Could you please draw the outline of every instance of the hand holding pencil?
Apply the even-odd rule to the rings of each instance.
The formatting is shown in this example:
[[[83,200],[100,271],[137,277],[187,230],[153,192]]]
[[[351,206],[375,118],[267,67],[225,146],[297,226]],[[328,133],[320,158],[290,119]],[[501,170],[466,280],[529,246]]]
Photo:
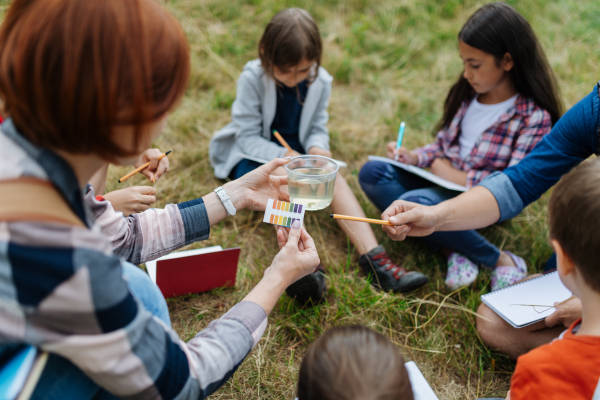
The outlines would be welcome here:
[[[278,131],[274,130],[273,129],[273,134],[283,147],[287,149],[287,153],[283,156],[288,157],[293,157],[300,156],[301,154],[292,149],[290,145],[285,140]]]
[[[168,172],[170,166],[168,158],[166,157],[171,151],[171,150],[165,153],[161,153],[160,149],[147,149],[140,157],[134,166],[138,167],[135,170],[120,178],[118,182],[121,183],[132,176],[139,172],[146,176],[150,180],[154,183],[165,173]]]

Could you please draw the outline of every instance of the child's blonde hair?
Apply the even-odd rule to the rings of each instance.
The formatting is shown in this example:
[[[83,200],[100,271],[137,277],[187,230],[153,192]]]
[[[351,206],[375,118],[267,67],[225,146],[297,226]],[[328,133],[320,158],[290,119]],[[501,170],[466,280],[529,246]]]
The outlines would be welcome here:
[[[263,69],[273,79],[273,71],[274,66],[285,68],[297,65],[304,59],[316,62],[316,67],[313,73],[308,76],[309,82],[313,82],[318,76],[318,68],[321,64],[322,46],[320,33],[317,25],[312,16],[305,10],[298,8],[289,8],[281,11],[275,15],[266,27],[259,43],[259,55]]]
[[[312,344],[304,357],[300,368],[297,392],[298,400],[413,400],[413,394],[407,371],[404,365],[404,359],[396,347],[383,335],[363,326],[347,326],[334,328],[328,331]]]

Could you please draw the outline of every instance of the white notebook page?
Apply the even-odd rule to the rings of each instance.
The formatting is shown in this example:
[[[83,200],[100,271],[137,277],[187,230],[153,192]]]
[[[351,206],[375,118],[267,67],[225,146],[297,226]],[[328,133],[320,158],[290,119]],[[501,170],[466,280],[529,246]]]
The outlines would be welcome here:
[[[555,302],[561,302],[569,298],[572,294],[562,283],[557,272],[553,272],[543,276],[522,282],[481,296],[483,302],[514,327],[518,328],[532,324],[545,318],[553,313],[556,309],[548,306],[553,306]]]
[[[157,262],[161,260],[175,259],[177,258],[186,257],[209,253],[213,252],[222,251],[223,249],[220,245],[203,248],[176,252],[173,252],[169,254],[161,257],[155,260],[149,261],[145,263],[148,274],[154,283],[156,283],[157,266]]]
[[[367,160],[374,161],[380,161],[385,162],[405,170],[419,176],[447,189],[452,190],[463,192],[469,190],[464,186],[460,185],[437,176],[430,172],[415,166],[406,164],[384,157],[370,155]]]
[[[410,361],[410,362],[405,363],[405,368],[406,367],[413,392],[414,400],[439,400],[427,381],[426,380],[417,366],[414,362]]]

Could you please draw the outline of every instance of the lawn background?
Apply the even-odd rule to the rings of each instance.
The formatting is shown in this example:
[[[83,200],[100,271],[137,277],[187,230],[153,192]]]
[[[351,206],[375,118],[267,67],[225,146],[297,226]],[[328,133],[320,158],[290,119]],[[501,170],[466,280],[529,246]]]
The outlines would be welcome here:
[[[185,28],[192,51],[192,71],[188,90],[178,109],[170,116],[167,129],[155,145],[163,150],[172,149],[171,171],[154,186],[159,190],[157,206],[189,200],[210,192],[219,184],[208,161],[208,143],[214,132],[230,121],[230,108],[235,96],[235,82],[246,62],[257,57],[257,43],[267,22],[280,9],[296,6],[309,10],[318,22],[324,45],[323,66],[335,77],[329,110],[331,145],[334,157],[348,162],[349,168],[341,170],[370,218],[380,214],[367,199],[357,183],[357,174],[369,154],[383,154],[386,142],[393,140],[400,120],[407,121],[405,146],[412,148],[431,142],[447,91],[462,70],[455,37],[468,17],[485,2],[416,0],[390,1],[343,0],[301,1],[249,0],[175,0],[163,2]],[[410,295],[392,295],[373,291],[358,271],[356,253],[326,210],[307,214],[305,225],[316,241],[321,259],[328,271],[328,304],[303,311],[284,294],[270,316],[270,323],[262,339],[230,381],[211,397],[215,399],[293,399],[300,360],[308,345],[324,331],[337,325],[362,324],[381,332],[395,342],[407,360],[415,360],[441,400],[499,396],[504,398],[515,363],[485,348],[476,333],[472,312],[478,307],[480,294],[489,291],[489,273],[483,272],[474,285],[451,295],[444,286],[445,261],[414,239],[399,244],[389,240],[377,226],[373,230],[397,263],[430,275],[430,284]],[[600,74],[600,2],[593,0],[529,0],[509,2],[530,21],[542,44],[559,81],[566,109],[591,91]],[[173,324],[183,340],[188,340],[244,297],[258,281],[278,250],[272,226],[261,223],[262,213],[244,211],[212,228],[210,238],[189,248],[209,246],[242,247],[236,288],[168,300]],[[531,272],[539,270],[552,252],[547,242],[546,196],[525,210],[519,217],[483,231],[494,243],[525,258]],[[138,176],[122,185],[113,183],[129,169],[110,167],[108,190],[149,183]]]

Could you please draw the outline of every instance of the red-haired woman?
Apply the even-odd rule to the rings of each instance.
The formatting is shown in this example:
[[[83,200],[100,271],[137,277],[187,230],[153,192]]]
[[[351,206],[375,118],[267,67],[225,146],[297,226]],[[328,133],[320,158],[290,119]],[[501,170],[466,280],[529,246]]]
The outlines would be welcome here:
[[[227,313],[185,344],[170,327],[165,301],[149,279],[124,260],[138,264],[209,236],[210,226],[243,208],[264,210],[267,198],[279,198],[279,186],[287,180],[269,175],[286,160],[276,160],[202,198],[125,218],[114,212],[109,202],[97,202],[87,180],[106,162],[129,166],[161,134],[168,114],[184,93],[190,68],[188,47],[180,25],[154,0],[14,0],[0,31],[0,92],[8,118],[2,125],[0,135],[0,328],[0,354],[5,355],[26,343],[52,353],[32,399],[129,398],[205,398],[228,379],[260,338],[267,323],[267,315],[287,286],[313,271],[319,260],[312,240],[305,230],[291,229],[289,238],[257,287]],[[47,197],[35,199],[42,205],[51,198],[64,208],[56,215],[15,200],[8,188],[18,184],[33,193],[46,193]]]

